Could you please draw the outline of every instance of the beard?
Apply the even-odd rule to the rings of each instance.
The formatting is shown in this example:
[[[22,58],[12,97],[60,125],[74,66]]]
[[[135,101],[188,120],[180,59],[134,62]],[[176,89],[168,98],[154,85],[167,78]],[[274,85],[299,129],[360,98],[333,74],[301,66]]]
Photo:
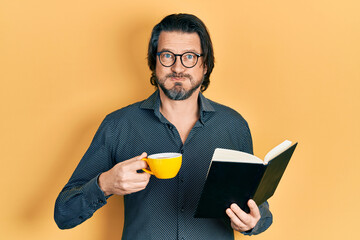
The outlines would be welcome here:
[[[160,87],[164,93],[169,99],[174,100],[183,100],[187,99],[200,87],[203,82],[204,79],[198,82],[194,82],[192,76],[188,74],[178,74],[173,73],[166,75],[163,79],[159,79],[154,73],[156,82]],[[165,82],[167,78],[188,78],[191,84],[191,88],[189,90],[185,90],[182,82],[175,82],[174,86],[168,90],[165,86]]]

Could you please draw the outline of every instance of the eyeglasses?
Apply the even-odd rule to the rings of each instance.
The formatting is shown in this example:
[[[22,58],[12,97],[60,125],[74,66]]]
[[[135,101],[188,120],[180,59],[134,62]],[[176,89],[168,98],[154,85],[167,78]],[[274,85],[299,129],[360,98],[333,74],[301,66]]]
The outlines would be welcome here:
[[[178,55],[180,58],[180,60],[183,66],[187,68],[191,68],[195,66],[197,64],[198,60],[199,57],[203,56],[203,54],[199,54],[192,52],[186,52],[182,54],[175,54],[169,51],[161,51],[163,52],[158,52],[157,55],[159,58],[160,63],[165,67],[170,67],[174,65]]]

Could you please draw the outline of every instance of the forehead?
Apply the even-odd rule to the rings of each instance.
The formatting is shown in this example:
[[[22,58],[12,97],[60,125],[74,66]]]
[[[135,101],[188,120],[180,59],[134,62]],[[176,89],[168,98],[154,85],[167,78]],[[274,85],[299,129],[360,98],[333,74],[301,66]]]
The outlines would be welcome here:
[[[193,51],[199,53],[201,53],[201,44],[200,39],[197,33],[189,33],[174,31],[170,32],[162,31],[160,34],[158,42],[158,47],[157,51],[160,52],[160,51],[169,50],[175,53],[180,53],[188,51]]]

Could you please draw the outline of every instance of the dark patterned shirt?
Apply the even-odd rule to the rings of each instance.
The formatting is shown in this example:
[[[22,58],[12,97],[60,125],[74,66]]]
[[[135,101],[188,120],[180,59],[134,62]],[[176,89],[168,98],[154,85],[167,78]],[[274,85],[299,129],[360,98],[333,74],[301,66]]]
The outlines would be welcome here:
[[[197,240],[226,239],[234,239],[234,234],[228,219],[199,219],[193,217],[203,187],[210,162],[215,148],[227,148],[252,153],[252,141],[250,132],[247,122],[236,111],[207,99],[200,93],[199,97],[200,117],[194,126],[183,145],[176,127],[159,112],[160,102],[159,92],[157,91],[147,99],[131,105],[109,114],[102,123],[94,137],[93,141],[68,182],[58,196],[55,206],[55,221],[61,229],[74,227],[92,216],[95,211],[105,205],[108,199],[100,189],[97,182],[98,176],[120,162],[137,156],[144,152],[151,154],[166,152],[178,152],[183,154],[183,161],[182,166],[177,176],[171,179],[158,179],[152,175],[147,186],[144,190],[124,196],[125,219],[122,239],[127,240],[166,239],[192,239]],[[259,206],[261,218],[253,230],[243,234],[257,234],[267,229],[272,224],[272,216],[269,210],[267,202]]]

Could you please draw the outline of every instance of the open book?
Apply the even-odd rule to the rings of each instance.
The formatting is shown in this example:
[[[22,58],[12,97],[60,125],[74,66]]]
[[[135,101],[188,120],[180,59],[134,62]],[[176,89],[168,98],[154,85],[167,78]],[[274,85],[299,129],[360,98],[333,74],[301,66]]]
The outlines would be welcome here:
[[[215,149],[211,163],[208,172],[204,187],[194,217],[199,218],[218,218],[226,216],[225,210],[233,203],[239,204],[237,205],[246,212],[250,212],[247,203],[249,199],[253,199],[257,205],[260,205],[273,195],[293,153],[298,143],[293,144],[287,140],[274,148],[265,156],[264,161],[253,155],[239,151],[219,148]]]

